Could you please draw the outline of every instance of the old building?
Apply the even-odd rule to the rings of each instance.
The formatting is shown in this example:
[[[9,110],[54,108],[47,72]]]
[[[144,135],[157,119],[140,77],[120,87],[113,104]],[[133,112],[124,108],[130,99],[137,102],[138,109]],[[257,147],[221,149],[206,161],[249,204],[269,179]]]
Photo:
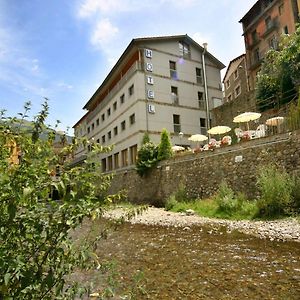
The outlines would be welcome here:
[[[296,25],[299,21],[299,14],[300,0],[258,0],[251,8],[240,21],[243,27],[243,33],[246,51],[246,59],[248,68],[249,80],[249,86],[252,91],[255,87],[256,76],[260,68],[262,60],[265,54],[270,48],[277,49],[281,34],[289,34],[295,32]]]
[[[159,143],[161,130],[165,128],[170,132],[173,145],[191,145],[187,138],[192,134],[201,132],[206,133],[210,118],[209,113],[211,109],[222,103],[222,96],[220,70],[224,68],[223,64],[203,47],[198,44],[187,35],[155,37],[133,39],[103,82],[84,107],[88,112],[73,126],[77,137],[85,137],[103,145],[114,145],[113,152],[102,155],[101,160],[103,171],[109,171],[115,169],[126,167],[135,163],[137,151],[145,132],[149,133],[150,138],[154,143]],[[86,156],[88,149],[81,147],[76,154],[75,159],[79,161]]]
[[[236,99],[241,98],[245,98],[248,92],[248,74],[247,70],[245,54],[243,54],[230,61],[229,65],[227,69],[223,80],[224,90],[224,102],[230,102]]]

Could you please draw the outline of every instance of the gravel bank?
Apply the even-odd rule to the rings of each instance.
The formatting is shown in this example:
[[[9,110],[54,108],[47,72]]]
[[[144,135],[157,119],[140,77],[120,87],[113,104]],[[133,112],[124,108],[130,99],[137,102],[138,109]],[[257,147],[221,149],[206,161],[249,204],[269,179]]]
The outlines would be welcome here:
[[[226,228],[228,232],[235,230],[247,234],[251,234],[263,239],[286,241],[295,241],[300,242],[300,223],[293,219],[288,219],[272,221],[234,221],[214,219],[198,216],[193,213],[193,211],[187,211],[187,213],[177,213],[166,211],[161,208],[150,207],[140,214],[130,219],[129,222],[133,224],[140,224],[153,225],[168,226],[181,227],[185,230],[189,230],[191,226],[199,226],[203,225],[212,227],[213,230],[221,226]],[[118,208],[110,211],[105,214],[106,217],[115,219],[126,215],[126,209]]]

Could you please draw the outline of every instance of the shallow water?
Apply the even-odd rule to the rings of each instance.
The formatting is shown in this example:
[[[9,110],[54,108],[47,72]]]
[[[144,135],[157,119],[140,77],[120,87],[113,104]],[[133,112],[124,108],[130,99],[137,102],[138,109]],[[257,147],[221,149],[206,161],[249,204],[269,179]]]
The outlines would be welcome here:
[[[132,278],[139,269],[143,274],[143,279],[138,283],[147,293],[140,293],[139,289],[134,290],[137,295],[135,299],[281,299],[300,299],[300,244],[293,242],[273,242],[237,233],[226,233],[223,229],[218,230],[202,227],[191,227],[189,231],[181,228],[124,224],[119,230],[110,234],[108,239],[101,242],[98,252],[102,259],[112,259],[117,261],[117,269],[121,279],[123,287],[133,285]],[[98,280],[94,273],[93,281]]]

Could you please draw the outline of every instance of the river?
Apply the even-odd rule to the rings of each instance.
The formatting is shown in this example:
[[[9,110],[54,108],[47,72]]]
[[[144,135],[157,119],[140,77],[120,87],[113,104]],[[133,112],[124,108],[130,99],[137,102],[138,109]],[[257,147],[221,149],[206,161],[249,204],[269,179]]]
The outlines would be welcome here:
[[[300,245],[296,242],[282,242],[265,240],[235,232],[228,233],[222,228],[216,230],[212,227],[194,226],[189,228],[161,226],[154,226],[126,223],[108,235],[107,240],[102,240],[97,251],[102,262],[111,260],[115,262],[113,270],[108,280],[112,287],[110,291],[116,295],[109,299],[132,299],[118,296],[122,294],[134,294],[133,299],[247,299],[300,300]],[[109,272],[104,276],[99,270],[87,274],[80,280],[91,281],[95,283],[94,291],[100,291],[100,283]]]

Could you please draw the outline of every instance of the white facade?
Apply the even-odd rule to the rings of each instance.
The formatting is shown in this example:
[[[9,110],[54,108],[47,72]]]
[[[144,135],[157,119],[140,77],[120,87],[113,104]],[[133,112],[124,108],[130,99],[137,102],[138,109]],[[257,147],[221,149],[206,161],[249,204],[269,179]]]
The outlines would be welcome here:
[[[114,145],[113,153],[103,154],[101,158],[103,171],[108,171],[119,168],[126,167],[135,163],[136,154],[142,140],[144,133],[148,131],[151,140],[155,143],[159,143],[161,130],[165,127],[171,134],[172,144],[191,145],[187,138],[192,134],[205,132],[207,116],[205,98],[205,92],[202,57],[204,51],[209,109],[213,108],[219,103],[222,96],[220,70],[225,66],[186,35],[180,36],[134,39],[127,48],[117,63],[99,88],[85,106],[88,112],[74,127],[76,136],[85,136],[104,145]],[[88,150],[82,148],[75,154],[75,159],[80,160]],[[183,132],[183,136],[178,133]]]

